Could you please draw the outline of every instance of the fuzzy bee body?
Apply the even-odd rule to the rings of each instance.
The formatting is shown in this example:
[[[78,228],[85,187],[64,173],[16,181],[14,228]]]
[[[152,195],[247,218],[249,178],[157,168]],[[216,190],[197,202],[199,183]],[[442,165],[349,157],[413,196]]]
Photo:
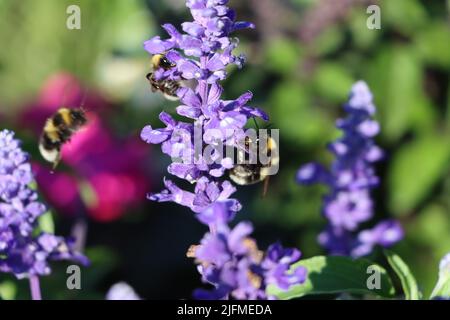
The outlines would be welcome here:
[[[148,73],[146,77],[150,84],[152,92],[156,92],[158,91],[162,93],[166,99],[173,101],[179,100],[179,99],[176,93],[181,86],[180,81],[172,80],[168,79],[158,80],[155,77],[154,73],[157,69],[161,68],[165,70],[169,70],[175,67],[176,65],[168,60],[168,58],[163,54],[157,54],[153,55],[151,60],[153,71]]]
[[[156,92],[158,91],[162,93],[166,99],[173,101],[175,101],[179,100],[179,99],[176,93],[177,93],[178,89],[181,87],[179,82],[178,81],[170,80],[156,80],[154,76],[154,73],[149,73],[146,77],[150,83],[152,92]]]
[[[229,176],[233,182],[239,185],[250,185],[258,183],[264,180],[266,178],[262,174],[263,167],[258,164],[240,164],[231,169]]]
[[[164,70],[168,70],[176,66],[176,65],[169,61],[167,57],[165,55],[161,54],[157,54],[152,56],[151,62],[154,70],[159,68],[163,68]]]
[[[266,164],[262,164],[261,162],[253,163],[247,163],[239,164],[232,168],[229,172],[230,179],[235,183],[239,185],[250,185],[258,183],[267,180],[272,171],[270,167],[279,165],[279,158],[277,148],[277,144],[273,138],[269,137],[265,146],[266,148],[265,153],[269,159],[269,162]],[[246,141],[247,147],[250,142]]]
[[[40,138],[39,145],[39,149],[42,156],[46,161],[53,163],[54,167],[56,167],[60,159],[60,154],[63,144],[69,141],[73,134],[81,128],[87,121],[85,113],[81,108],[72,109],[66,108],[60,108],[51,118],[47,119]]]

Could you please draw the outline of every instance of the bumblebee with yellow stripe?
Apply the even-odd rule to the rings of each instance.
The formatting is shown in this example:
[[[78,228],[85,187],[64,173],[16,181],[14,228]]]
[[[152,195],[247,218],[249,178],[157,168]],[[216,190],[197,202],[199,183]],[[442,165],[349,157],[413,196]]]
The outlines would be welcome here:
[[[165,70],[169,70],[177,65],[168,60],[168,58],[163,54],[157,54],[152,56],[151,63],[153,68],[152,72],[148,73],[146,77],[150,84],[152,92],[161,92],[167,100],[175,101],[179,99],[176,93],[181,86],[179,81],[172,80],[168,79],[162,80],[157,80],[154,75],[154,71],[160,68]]]
[[[167,57],[163,54],[157,54],[152,56],[151,62],[154,69],[163,68],[164,70],[168,70],[176,66],[176,65],[169,61]]]
[[[268,137],[267,142],[262,146],[266,149],[261,151],[269,158],[268,164],[264,164],[258,161],[255,163],[245,162],[242,164],[238,164],[229,171],[229,178],[235,183],[239,185],[252,185],[264,181],[263,197],[267,193],[269,178],[272,173],[272,166],[278,166],[280,160],[278,152],[278,147],[276,141],[272,137]],[[245,144],[247,151],[252,143],[256,143],[257,148],[260,148],[259,137],[256,141],[252,141],[246,137]]]
[[[60,108],[51,118],[47,119],[40,138],[39,145],[39,149],[42,156],[46,161],[53,163],[53,168],[56,168],[60,160],[61,154],[61,149],[64,143],[68,142],[74,133],[78,131],[82,126],[86,124],[87,120],[84,110],[81,108],[68,109],[70,108]]]

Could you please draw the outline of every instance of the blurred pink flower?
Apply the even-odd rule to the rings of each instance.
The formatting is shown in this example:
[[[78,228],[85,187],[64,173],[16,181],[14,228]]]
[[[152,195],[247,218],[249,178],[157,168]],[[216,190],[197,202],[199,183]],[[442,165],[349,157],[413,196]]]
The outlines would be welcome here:
[[[108,105],[107,101],[99,94],[88,90],[81,87],[77,79],[69,73],[56,73],[47,80],[40,92],[37,98],[24,109],[19,118],[20,123],[22,127],[30,129],[34,132],[40,132],[46,119],[63,106],[74,107],[78,107],[82,106],[88,110],[98,112],[105,110]]]
[[[62,104],[61,100],[63,95],[65,100],[64,106],[77,107],[85,100],[84,107],[87,113],[88,124],[73,136],[72,140],[62,147],[62,163],[68,166],[71,170],[63,171],[61,165],[52,173],[50,165],[34,164],[37,182],[47,201],[63,214],[74,215],[86,213],[92,218],[98,221],[107,222],[119,218],[134,206],[145,201],[147,192],[150,187],[150,176],[145,170],[145,163],[148,158],[148,150],[138,137],[118,139],[102,120],[108,104],[98,95],[90,93],[83,97],[84,91],[73,76],[66,74],[59,74],[50,78],[42,90],[37,101],[25,110],[20,118],[21,124],[31,129],[37,136],[46,121]]]

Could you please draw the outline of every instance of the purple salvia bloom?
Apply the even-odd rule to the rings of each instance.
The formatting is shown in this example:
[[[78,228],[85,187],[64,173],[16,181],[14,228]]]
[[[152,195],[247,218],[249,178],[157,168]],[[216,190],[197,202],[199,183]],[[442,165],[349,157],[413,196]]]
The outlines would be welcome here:
[[[73,251],[73,241],[47,233],[42,233],[36,236],[34,232],[37,225],[37,218],[46,212],[46,207],[38,201],[37,193],[29,187],[34,180],[27,154],[20,148],[20,141],[14,138],[14,133],[8,130],[1,130],[0,135],[0,271],[14,274],[19,278],[35,275],[46,275],[52,272],[48,264],[50,260],[72,260],[84,264],[88,263],[87,258]]]
[[[249,237],[253,230],[252,224],[242,221],[233,228],[228,227],[228,222],[233,214],[226,203],[216,202],[205,211],[197,215],[199,221],[209,226],[214,225],[215,231],[206,234],[199,245],[190,249],[188,256],[195,258],[198,265],[198,269],[202,276],[202,281],[213,285],[215,289],[209,290],[199,289],[194,292],[194,296],[198,299],[225,299],[229,298],[243,300],[274,299],[266,295],[266,286],[272,284],[283,290],[288,290],[292,285],[304,283],[306,276],[306,268],[300,267],[290,270],[292,265],[300,259],[302,253],[295,249],[285,249],[278,243],[271,245],[265,254],[258,249],[255,240]]]
[[[236,21],[234,10],[227,7],[227,0],[187,0],[186,5],[191,11],[193,21],[181,23],[183,33],[170,23],[162,26],[169,36],[166,40],[157,36],[145,42],[143,47],[151,54],[163,54],[176,66],[168,70],[159,69],[154,71],[155,79],[160,80],[193,80],[196,85],[194,89],[183,87],[176,91],[181,103],[176,109],[177,114],[188,119],[184,121],[177,121],[165,112],[161,113],[160,120],[165,124],[165,128],[155,129],[149,125],[142,130],[141,138],[149,144],[161,144],[162,151],[173,159],[173,163],[167,168],[170,174],[196,185],[194,192],[185,191],[169,180],[165,181],[166,189],[159,193],[149,195],[149,199],[157,201],[172,201],[191,208],[195,212],[200,212],[216,201],[226,201],[235,190],[229,181],[223,179],[225,172],[233,167],[232,159],[221,159],[216,151],[207,156],[202,154],[206,145],[211,145],[236,148],[240,145],[232,131],[243,129],[250,118],[260,118],[267,121],[269,117],[261,110],[248,106],[252,94],[248,92],[234,100],[221,100],[223,89],[219,82],[227,77],[226,67],[232,64],[242,67],[244,60],[243,56],[234,56],[233,51],[238,45],[237,38],[231,38],[231,33],[237,30],[255,27],[250,23]],[[231,209],[236,212],[241,206],[237,200],[231,199]],[[197,128],[200,136],[194,136]]]
[[[332,164],[330,170],[319,164],[313,163],[304,165],[298,170],[296,178],[300,184],[308,185],[318,183],[327,185],[330,191],[325,197],[322,211],[328,222],[327,228],[320,234],[318,239],[320,244],[333,254],[349,255],[357,257],[369,254],[375,245],[390,246],[402,239],[403,233],[401,226],[396,221],[386,221],[382,222],[372,229],[363,231],[358,234],[360,224],[369,221],[373,216],[373,209],[374,205],[369,191],[378,185],[379,180],[374,171],[373,164],[383,158],[383,151],[375,144],[373,138],[380,132],[380,126],[372,117],[375,113],[376,109],[373,103],[373,96],[365,82],[359,81],[353,85],[348,102],[343,106],[348,115],[345,119],[339,119],[336,123],[337,128],[343,131],[343,136],[329,145],[329,149],[335,156],[335,160]]]

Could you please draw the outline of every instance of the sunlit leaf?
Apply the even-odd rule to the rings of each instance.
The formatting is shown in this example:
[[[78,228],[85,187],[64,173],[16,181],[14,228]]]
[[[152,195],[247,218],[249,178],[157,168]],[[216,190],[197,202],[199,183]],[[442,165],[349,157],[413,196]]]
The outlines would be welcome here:
[[[450,45],[449,41],[450,37],[450,28],[447,22],[442,21],[427,25],[426,28],[418,30],[418,34],[415,39],[418,47],[418,51],[425,60],[429,64],[446,68],[450,68]]]
[[[396,254],[388,250],[384,250],[385,254],[390,265],[396,273],[400,280],[402,285],[406,300],[419,300],[421,295],[418,288],[417,283],[414,277],[409,268],[403,260]]]
[[[1,283],[0,284],[0,299],[3,300],[14,300],[16,296],[17,292],[17,288],[14,282],[12,281],[5,281]]]
[[[47,211],[47,212],[40,216],[38,219],[39,226],[42,231],[45,232],[53,234],[55,233],[55,227],[53,217],[51,211]]]
[[[302,260],[293,265],[291,269],[302,266],[308,269],[308,276],[304,284],[292,286],[288,291],[282,291],[274,286],[268,287],[268,293],[274,295],[280,299],[289,299],[301,297],[306,295],[347,293],[360,294],[371,294],[389,298],[395,296],[395,290],[385,269],[380,266],[365,259],[352,259],[348,257],[338,256],[319,256],[308,259]],[[380,278],[380,284],[379,289],[369,289],[368,283],[369,277],[377,271]]]
[[[389,205],[393,212],[397,214],[407,214],[409,210],[415,208],[431,190],[433,186],[441,177],[449,162],[450,154],[450,148],[449,139],[444,136],[431,135],[414,141],[404,146],[394,155],[390,169],[388,179],[390,190],[390,198]]]

